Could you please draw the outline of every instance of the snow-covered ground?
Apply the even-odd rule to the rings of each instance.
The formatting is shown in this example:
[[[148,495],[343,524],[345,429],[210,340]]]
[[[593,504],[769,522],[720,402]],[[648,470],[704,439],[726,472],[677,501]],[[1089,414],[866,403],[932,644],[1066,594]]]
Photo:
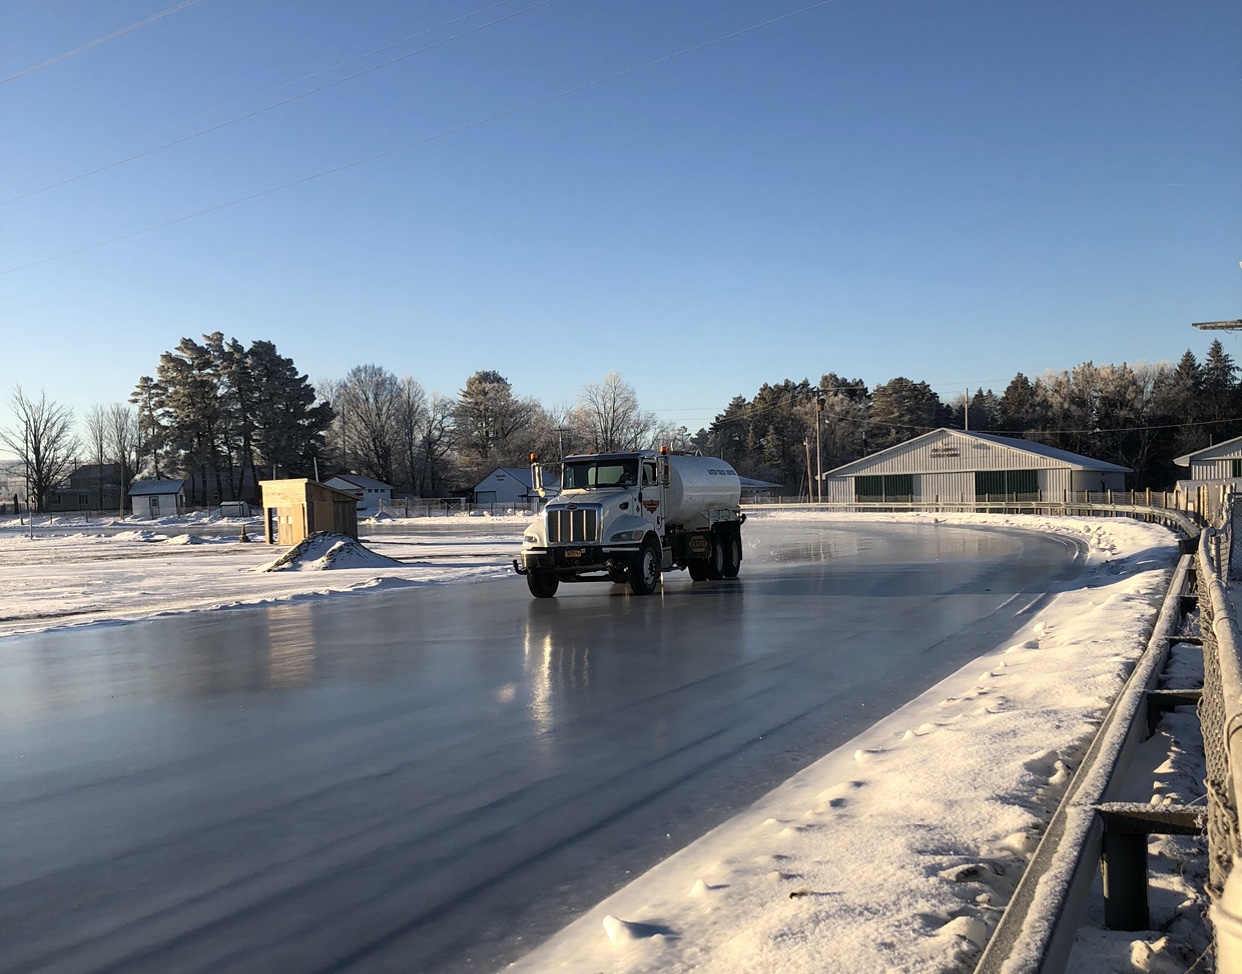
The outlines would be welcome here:
[[[379,557],[335,557],[330,564],[314,564],[319,556],[301,561],[297,571],[264,571],[285,549],[264,545],[260,522],[166,518],[157,522],[39,524],[31,538],[27,527],[14,520],[0,523],[0,636],[84,624],[131,621],[179,612],[229,608],[501,575],[517,552],[524,517],[434,519],[435,531],[425,519],[406,532],[393,532],[390,522],[361,530],[367,550]],[[254,542],[238,541],[244,527]]]
[[[970,971],[1104,713],[1141,653],[1176,559],[1176,538],[1164,528],[1123,519],[1052,518],[1014,515],[845,515],[765,513],[752,520],[747,556],[761,556],[762,518],[830,518],[840,522],[888,520],[1010,525],[1071,535],[1089,550],[1086,575],[1031,616],[1013,639],[942,682],[598,905],[512,967],[513,972],[783,972]],[[494,576],[508,572],[524,518],[462,519],[461,531],[421,524],[363,532],[365,549],[306,550],[290,570],[271,570],[277,552],[265,545],[184,533],[184,524],[108,531],[41,529],[32,542],[19,524],[0,525],[0,635],[91,623],[120,622],[168,613],[239,606]],[[1193,842],[1160,839],[1159,895],[1153,895],[1153,923],[1166,929],[1142,935],[1083,930],[1073,969],[1084,971],[1183,970],[1205,948]],[[1196,749],[1185,715],[1179,713],[1152,747],[1132,784],[1130,799],[1194,801],[1203,789],[1191,758],[1170,764],[1169,753]]]

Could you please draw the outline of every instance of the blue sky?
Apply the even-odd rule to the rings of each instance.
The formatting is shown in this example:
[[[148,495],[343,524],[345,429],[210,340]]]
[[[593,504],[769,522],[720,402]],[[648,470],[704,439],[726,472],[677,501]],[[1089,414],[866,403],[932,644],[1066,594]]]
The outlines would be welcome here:
[[[760,384],[836,372],[874,385],[900,375],[929,382],[943,397],[1078,363],[1176,360],[1188,346],[1201,356],[1212,338],[1189,323],[1242,316],[1242,5],[1233,0],[1110,0],[997,3],[992,0],[836,0],[806,9],[808,0],[559,0],[375,2],[196,0],[143,26],[19,77],[13,76],[172,7],[176,0],[0,0],[0,230],[0,394],[18,383],[76,408],[122,400],[180,338],[218,330],[242,340],[269,339],[315,381],[371,361],[451,395],[478,369],[498,369],[519,393],[560,405],[614,368],[636,388],[643,406],[693,430]],[[239,116],[434,43],[431,49],[244,120]],[[84,173],[224,122],[223,128],[81,179]],[[325,73],[321,70],[399,41],[394,47]],[[1222,333],[1226,348],[1242,361],[1242,339]]]

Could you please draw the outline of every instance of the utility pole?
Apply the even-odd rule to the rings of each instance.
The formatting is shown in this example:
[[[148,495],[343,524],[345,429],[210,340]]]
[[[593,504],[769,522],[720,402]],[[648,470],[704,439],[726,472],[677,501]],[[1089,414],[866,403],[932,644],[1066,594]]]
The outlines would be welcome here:
[[[817,391],[816,398],[816,492],[817,502],[822,503],[822,475],[821,452],[821,416],[825,400],[823,391]]]
[[[809,439],[804,437],[804,448],[806,459],[806,470],[808,481],[808,502],[810,502],[814,496],[810,485],[811,475],[811,469],[810,448]]]

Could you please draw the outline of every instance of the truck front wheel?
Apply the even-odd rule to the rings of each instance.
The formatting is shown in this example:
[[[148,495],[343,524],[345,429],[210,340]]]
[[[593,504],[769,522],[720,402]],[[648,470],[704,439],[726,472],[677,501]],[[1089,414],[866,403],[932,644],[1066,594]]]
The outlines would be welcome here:
[[[650,595],[655,592],[660,580],[661,568],[661,561],[659,551],[653,543],[649,541],[643,545],[638,562],[629,569],[629,582],[632,593],[636,595]]]
[[[554,596],[559,586],[559,579],[552,571],[541,571],[531,569],[526,576],[528,587],[532,595],[537,598],[550,598]]]

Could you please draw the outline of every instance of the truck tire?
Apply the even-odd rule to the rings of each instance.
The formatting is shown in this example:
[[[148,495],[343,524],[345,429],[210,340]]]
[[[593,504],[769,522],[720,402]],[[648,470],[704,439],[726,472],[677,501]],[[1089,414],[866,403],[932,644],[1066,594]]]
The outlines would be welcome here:
[[[730,531],[724,541],[724,554],[723,577],[728,578],[736,578],[739,572],[742,558],[740,531]]]
[[[659,550],[655,544],[649,540],[643,544],[638,561],[629,570],[629,583],[632,593],[636,595],[650,595],[654,593],[659,584],[661,572],[661,559]]]
[[[552,598],[556,593],[559,586],[559,580],[553,572],[547,571],[530,570],[526,577],[529,589],[532,595],[537,598]]]
[[[698,559],[693,559],[687,562],[687,569],[690,576],[693,581],[703,581],[707,579],[707,567],[708,563],[704,560]]]
[[[726,565],[725,544],[724,540],[719,532],[713,532],[711,539],[711,548],[709,558],[706,567],[706,578],[710,580],[719,580],[723,578]]]

